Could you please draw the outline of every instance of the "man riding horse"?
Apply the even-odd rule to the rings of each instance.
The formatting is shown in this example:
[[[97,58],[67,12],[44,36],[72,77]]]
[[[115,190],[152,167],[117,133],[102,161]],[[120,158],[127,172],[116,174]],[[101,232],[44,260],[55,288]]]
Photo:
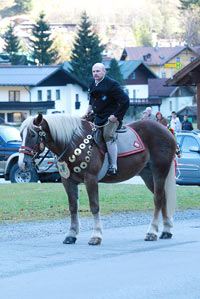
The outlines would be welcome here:
[[[103,126],[103,136],[106,143],[109,159],[109,167],[107,175],[111,176],[112,175],[117,176],[117,145],[115,139],[115,132],[120,126],[122,122],[124,116],[129,106],[129,97],[123,90],[120,86],[118,82],[105,75],[106,73],[106,69],[102,63],[97,63],[93,65],[92,70],[93,78],[89,85],[89,92],[90,98],[88,108],[86,114],[87,117],[93,110],[95,116],[94,123],[99,126]]]

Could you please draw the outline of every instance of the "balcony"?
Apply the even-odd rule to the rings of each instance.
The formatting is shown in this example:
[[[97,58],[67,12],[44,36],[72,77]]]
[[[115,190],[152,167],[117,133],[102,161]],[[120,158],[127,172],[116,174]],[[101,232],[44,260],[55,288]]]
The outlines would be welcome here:
[[[47,101],[29,102],[18,102],[15,101],[11,102],[0,102],[0,111],[3,110],[14,110],[18,111],[29,110],[33,110],[44,109],[42,110],[50,109],[54,109],[55,107],[55,102],[53,101]]]
[[[131,98],[130,101],[130,105],[133,106],[160,106],[162,103],[162,99],[160,98]]]

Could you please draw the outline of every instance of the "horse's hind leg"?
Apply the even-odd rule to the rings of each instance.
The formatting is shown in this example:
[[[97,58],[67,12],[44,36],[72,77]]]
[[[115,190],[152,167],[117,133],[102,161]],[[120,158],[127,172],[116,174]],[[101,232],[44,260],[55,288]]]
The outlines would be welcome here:
[[[159,204],[159,197],[157,196],[157,192],[159,195],[160,191],[161,190],[155,191],[155,195],[154,193],[154,189],[157,190],[157,187],[154,187],[154,180],[152,170],[152,164],[149,162],[139,174],[144,181],[149,190],[154,194],[154,202],[155,208],[153,218],[150,224],[146,234],[145,240],[148,241],[152,241],[157,240],[158,229],[159,225],[159,220],[160,208],[158,202]]]
[[[175,210],[176,200],[176,192],[175,173],[175,165],[173,160],[167,177],[165,183],[165,190],[166,204],[166,208],[164,205],[162,209],[163,225],[163,231],[160,237],[160,239],[168,239],[172,237],[171,228],[172,230],[173,224],[173,215]]]
[[[97,177],[89,176],[85,182],[86,187],[89,198],[90,205],[90,209],[93,215],[94,221],[94,226],[92,235],[90,241],[87,243],[90,245],[98,245],[101,243],[102,239],[102,228],[100,216],[99,200],[98,189],[98,184],[96,178]]]
[[[154,204],[155,208],[154,211],[154,215],[147,232],[145,239],[146,241],[150,241],[157,240],[158,233],[159,227],[159,219],[160,211],[162,211],[163,221],[163,232],[160,238],[165,239],[172,237],[171,230],[173,225],[172,218],[174,212],[176,195],[175,188],[175,173],[173,165],[173,161],[171,167],[167,176],[166,176],[161,172],[157,171],[154,175]]]
[[[63,243],[66,244],[73,244],[75,243],[77,238],[76,238],[79,232],[79,228],[78,211],[78,185],[71,180],[62,178],[62,182],[68,195],[69,207],[71,218],[71,223],[70,228]]]

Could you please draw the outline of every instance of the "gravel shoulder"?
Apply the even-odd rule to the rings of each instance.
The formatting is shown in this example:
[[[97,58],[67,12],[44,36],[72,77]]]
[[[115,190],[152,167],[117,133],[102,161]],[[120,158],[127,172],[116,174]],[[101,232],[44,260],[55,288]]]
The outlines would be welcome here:
[[[47,237],[51,235],[65,235],[69,227],[71,219],[67,218],[63,219],[48,221],[14,223],[10,223],[4,222],[0,223],[0,236],[1,242],[17,240],[29,238],[40,238]],[[125,227],[143,225],[148,225],[152,218],[152,212],[146,212],[132,211],[126,212],[116,213],[110,216],[102,216],[102,222],[104,230],[107,229],[121,227]],[[176,211],[174,218],[174,222],[188,220],[196,219],[200,218],[200,210],[196,210],[190,209],[191,210],[180,211]],[[80,231],[87,231],[92,230],[93,226],[93,217],[88,217],[86,218],[80,218]]]

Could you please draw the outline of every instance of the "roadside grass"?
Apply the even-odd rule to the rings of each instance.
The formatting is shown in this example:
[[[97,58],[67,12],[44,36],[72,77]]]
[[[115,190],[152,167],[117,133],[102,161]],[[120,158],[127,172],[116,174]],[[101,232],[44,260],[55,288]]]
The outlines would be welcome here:
[[[63,186],[61,183],[55,183],[37,184],[32,183],[28,184],[1,184],[0,187],[1,192],[0,203],[0,222],[15,222],[40,220],[55,219],[69,217],[68,204],[67,196]],[[122,211],[152,211],[153,207],[153,196],[149,190],[143,185],[119,184],[99,184],[100,201],[101,215],[107,215]],[[192,209],[200,209],[200,191],[199,187],[193,187],[177,186],[177,210]],[[79,214],[81,217],[90,216],[89,202],[84,185],[79,185]]]

